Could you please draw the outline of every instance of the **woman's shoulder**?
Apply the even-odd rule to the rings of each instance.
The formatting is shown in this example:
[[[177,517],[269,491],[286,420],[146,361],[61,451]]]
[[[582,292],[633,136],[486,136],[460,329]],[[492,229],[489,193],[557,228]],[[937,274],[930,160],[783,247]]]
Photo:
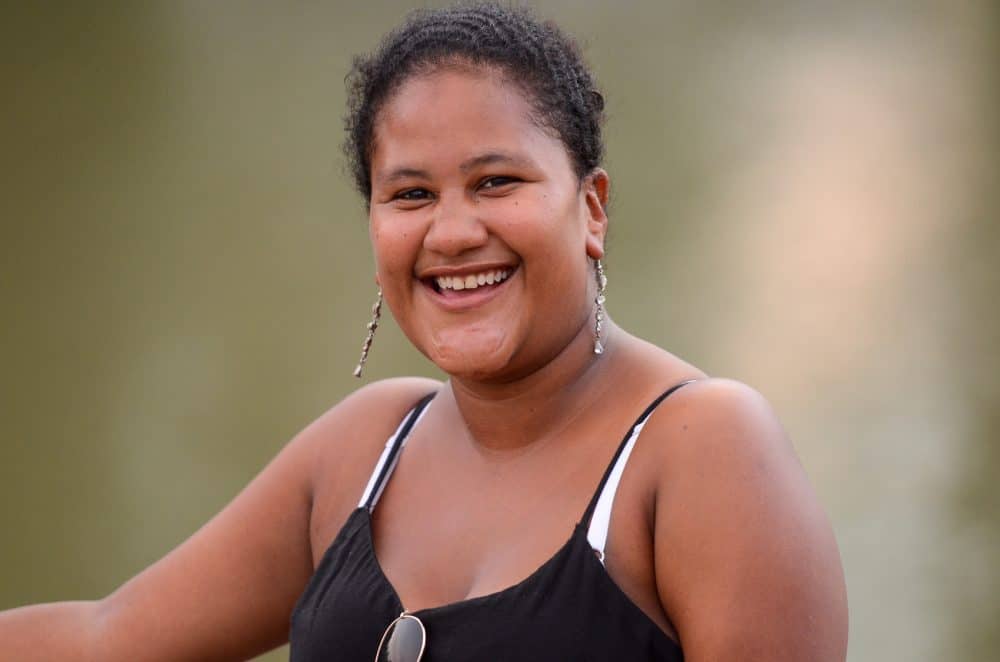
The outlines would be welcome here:
[[[404,377],[372,382],[356,390],[332,406],[299,434],[297,440],[309,446],[310,457],[307,481],[310,487],[312,507],[310,532],[314,555],[321,555],[341,524],[356,504],[386,442],[409,410],[423,397],[441,388],[441,383],[431,379]]]
[[[778,448],[791,449],[773,409],[764,396],[754,388],[738,380],[711,376],[686,360],[642,339],[631,338],[624,360],[623,372],[635,386],[630,397],[647,399],[653,394],[669,389],[670,393],[651,413],[642,433],[643,438],[659,437],[663,440],[651,445],[668,454],[705,453],[735,443],[746,445],[771,444]]]
[[[667,490],[671,486],[687,484],[686,476],[710,473],[700,484],[707,486],[712,481],[744,480],[753,467],[761,468],[802,470],[795,451],[772,406],[758,390],[740,381],[718,377],[703,377],[691,381],[671,394],[651,416],[643,431],[643,437],[653,437],[655,441],[646,445],[654,450],[659,484]]]
[[[686,437],[702,439],[700,446],[722,444],[738,439],[743,443],[766,439],[787,447],[787,440],[773,407],[761,393],[750,385],[731,378],[705,376],[692,379],[674,392],[666,403],[672,414],[658,418],[653,416],[650,421],[660,434],[680,435],[681,440]],[[672,444],[682,451],[685,442]]]
[[[649,401],[654,394],[669,390],[669,394],[653,409],[642,429],[641,440],[636,449],[642,468],[643,484],[658,492],[688,485],[687,477],[709,471],[710,478],[695,482],[701,486],[730,470],[740,474],[744,466],[762,462],[798,465],[792,446],[772,406],[758,390],[738,380],[711,376],[682,358],[644,340],[629,338],[624,357],[622,372],[634,386],[630,399]]]
[[[762,642],[782,642],[798,652],[814,650],[814,645],[790,630],[809,631],[810,624],[822,621],[825,631],[816,638],[824,646],[834,646],[846,626],[843,580],[832,530],[789,439],[771,405],[757,390],[736,380],[707,377],[688,384],[672,395],[643,432],[653,434],[655,485],[653,533],[659,597],[685,637],[714,658],[745,633]],[[724,621],[732,625],[725,637],[712,630],[711,624]],[[794,628],[779,624],[794,621]]]
[[[384,418],[396,413],[401,417],[423,397],[442,388],[442,382],[433,379],[421,377],[396,377],[371,382],[355,390],[334,406],[327,413],[335,416],[357,418]]]
[[[368,455],[372,450],[380,449],[383,442],[395,429],[404,416],[421,398],[440,389],[443,384],[435,380],[418,377],[398,377],[369,383],[354,391],[335,404],[312,423],[301,433],[313,437],[318,451],[323,455],[343,456],[353,450]]]

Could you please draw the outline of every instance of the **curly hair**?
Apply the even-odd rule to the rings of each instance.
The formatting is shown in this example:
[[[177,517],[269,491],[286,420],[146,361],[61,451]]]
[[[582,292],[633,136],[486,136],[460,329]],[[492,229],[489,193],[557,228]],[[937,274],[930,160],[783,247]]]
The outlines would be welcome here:
[[[413,11],[400,26],[387,34],[372,54],[355,57],[352,70],[346,78],[348,94],[344,150],[358,190],[367,204],[371,196],[371,160],[374,143],[374,131],[379,112],[395,92],[410,76],[429,73],[439,68],[454,66],[494,69],[522,88],[534,112],[534,120],[554,133],[565,146],[578,177],[582,178],[602,163],[604,147],[601,134],[604,102],[576,42],[550,21],[540,21],[527,8],[506,8],[495,2],[478,2],[441,9]]]

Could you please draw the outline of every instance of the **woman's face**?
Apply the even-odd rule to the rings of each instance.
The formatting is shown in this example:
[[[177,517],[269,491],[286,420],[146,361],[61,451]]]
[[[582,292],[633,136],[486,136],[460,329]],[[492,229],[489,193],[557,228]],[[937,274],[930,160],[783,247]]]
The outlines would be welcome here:
[[[590,258],[602,257],[607,219],[602,208],[607,196],[607,174],[598,170],[580,184],[563,143],[531,118],[531,108],[518,87],[487,71],[447,69],[407,79],[381,110],[375,126],[370,224],[378,280],[390,309],[412,343],[444,371],[456,377],[502,382],[529,374],[551,360],[581,333],[591,334],[595,282]]]

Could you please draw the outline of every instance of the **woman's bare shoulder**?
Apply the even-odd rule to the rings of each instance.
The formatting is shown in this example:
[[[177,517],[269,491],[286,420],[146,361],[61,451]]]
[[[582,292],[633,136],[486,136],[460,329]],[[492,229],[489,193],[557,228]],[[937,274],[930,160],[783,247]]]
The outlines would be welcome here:
[[[846,600],[842,570],[832,530],[790,441],[772,407],[758,391],[733,379],[708,378],[686,385],[667,401],[668,406],[650,421],[659,452],[654,529],[657,586],[661,600],[693,659],[795,659],[842,660],[846,644]]]
[[[683,460],[688,452],[703,458],[706,454],[723,452],[772,453],[791,459],[795,457],[793,448],[773,408],[763,395],[751,386],[736,380],[717,377],[707,377],[693,380],[671,396],[662,409],[671,411],[668,415],[651,417],[650,422],[657,436],[670,437],[662,446],[663,451],[671,455],[671,459]]]
[[[410,409],[423,397],[442,388],[441,382],[424,378],[405,377],[377,381],[361,387],[330,408],[300,433],[295,441],[307,445],[310,456],[308,481],[313,503],[311,518],[311,543],[315,554],[322,550],[355,506],[386,442]]]
[[[424,396],[442,388],[442,383],[433,379],[418,377],[397,377],[369,383],[354,391],[335,404],[305,430],[318,434],[336,432],[341,433],[345,432],[344,427],[366,430],[381,428],[400,418]]]
[[[303,430],[299,435],[307,438],[321,456],[339,456],[359,447],[380,446],[376,441],[385,441],[408,411],[423,397],[440,389],[442,384],[435,380],[418,377],[400,377],[373,382],[358,389],[334,405]]]

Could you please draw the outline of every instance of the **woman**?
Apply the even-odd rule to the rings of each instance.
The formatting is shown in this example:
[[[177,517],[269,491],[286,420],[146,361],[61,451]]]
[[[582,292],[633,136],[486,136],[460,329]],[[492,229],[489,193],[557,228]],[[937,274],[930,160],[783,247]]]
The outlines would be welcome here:
[[[371,345],[383,297],[413,345],[451,377],[443,384],[421,379],[395,379],[364,386],[297,436],[233,502],[189,540],[102,601],[32,606],[0,614],[0,659],[158,660],[245,659],[291,639],[293,660],[620,660],[844,660],[847,600],[833,534],[778,423],[762,396],[740,383],[715,378],[618,328],[606,315],[603,265],[609,178],[600,167],[602,99],[571,40],[525,12],[484,4],[415,14],[370,57],[358,61],[352,76],[348,147],[359,189],[368,203],[378,297],[358,373]]]

